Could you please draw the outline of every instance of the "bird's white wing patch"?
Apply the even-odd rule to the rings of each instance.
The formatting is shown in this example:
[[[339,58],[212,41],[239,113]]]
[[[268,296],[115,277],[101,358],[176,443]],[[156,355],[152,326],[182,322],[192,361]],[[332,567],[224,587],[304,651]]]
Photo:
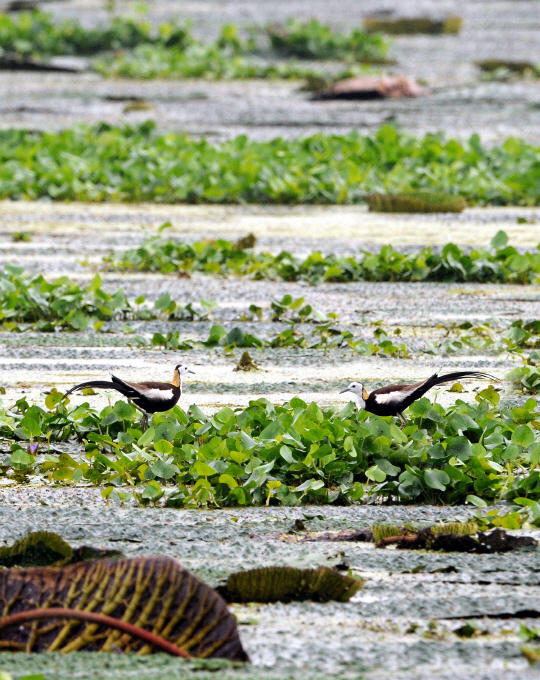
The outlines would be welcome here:
[[[382,394],[376,394],[375,399],[378,404],[397,404],[405,400],[414,390],[403,390]]]
[[[150,390],[139,390],[139,393],[145,397],[153,401],[167,401],[173,398],[173,390],[148,389]]]

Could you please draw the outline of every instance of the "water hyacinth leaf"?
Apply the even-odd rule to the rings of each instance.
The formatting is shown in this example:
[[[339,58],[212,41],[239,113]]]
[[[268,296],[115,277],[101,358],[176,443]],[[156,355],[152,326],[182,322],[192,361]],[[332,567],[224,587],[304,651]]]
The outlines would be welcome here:
[[[322,566],[317,569],[300,569],[293,567],[267,567],[240,572],[230,575],[225,586],[221,591],[228,602],[285,602],[306,600],[347,602],[363,585],[363,581],[342,575],[331,569]]]
[[[4,616],[21,611],[47,607],[52,600],[58,606],[104,613],[142,627],[162,637],[195,657],[208,658],[223,658],[240,661],[248,660],[239,638],[235,620],[228,610],[226,602],[215,592],[173,559],[164,557],[114,560],[106,559],[81,563],[59,568],[51,567],[6,570],[0,571],[0,584],[3,596]],[[9,650],[11,644],[14,649],[30,652],[46,652],[52,648],[61,653],[72,651],[108,651],[113,644],[115,649],[133,653],[147,653],[153,650],[146,643],[127,634],[121,635],[102,624],[79,624],[66,627],[65,621],[52,619],[31,623],[3,631],[4,649]],[[74,592],[74,584],[80,584],[80,588]]]
[[[196,475],[203,477],[215,475],[216,471],[211,467],[207,464],[201,461],[197,461],[193,466],[193,470]]]
[[[300,492],[310,490],[317,490],[324,487],[324,481],[320,480],[309,480],[296,487],[295,491]]]
[[[508,235],[500,229],[492,239],[490,243],[491,247],[496,250],[502,248],[506,246],[508,242]]]
[[[534,442],[534,434],[531,428],[527,425],[519,425],[514,431],[511,438],[513,443],[524,447],[528,446]]]
[[[427,415],[430,410],[432,406],[430,400],[424,397],[414,402],[410,407],[411,413],[417,417],[423,417]]]
[[[60,401],[61,402],[63,398],[63,394],[56,390],[57,389],[52,389],[50,393],[47,396],[45,400],[46,407],[52,411]]]
[[[119,418],[117,414],[115,412],[111,412],[106,415],[101,421],[101,426],[106,427],[115,423],[118,422]]]
[[[20,427],[25,434],[30,437],[38,437],[41,433],[41,429],[38,421],[29,416],[25,416],[20,423]]]
[[[288,446],[284,445],[280,447],[280,454],[286,462],[292,464],[296,463],[295,457],[294,459],[291,449]]]
[[[245,343],[245,339],[244,332],[240,328],[236,327],[227,333],[226,340],[227,344],[233,344],[239,347],[243,347]]]
[[[383,482],[386,478],[386,474],[378,465],[374,465],[369,468],[365,473],[367,478],[373,481],[378,482]]]
[[[482,508],[488,507],[486,501],[482,499],[475,495],[468,495],[465,500],[465,502],[471,503],[477,507]]]
[[[446,487],[450,482],[450,478],[444,471],[440,470],[426,470],[424,474],[424,480],[427,486],[433,489],[444,491]]]
[[[116,413],[119,418],[123,420],[130,420],[135,413],[136,409],[130,404],[124,401],[118,401],[114,404],[113,409],[114,413]]]
[[[225,484],[231,488],[235,488],[238,487],[238,483],[236,481],[231,475],[227,474],[221,474],[219,478],[219,483],[221,483]]]
[[[173,445],[167,440],[162,439],[154,443],[153,447],[158,453],[166,455],[170,454],[173,450]]]
[[[24,449],[20,448],[16,448],[12,453],[11,458],[12,463],[16,466],[24,467],[30,465],[34,460]]]
[[[240,441],[242,445],[242,448],[248,451],[249,451],[257,446],[257,444],[246,432],[242,431],[241,430],[240,437]]]
[[[142,493],[141,497],[146,500],[157,500],[164,494],[159,484],[153,480],[145,487]]]
[[[151,472],[157,477],[167,480],[172,478],[178,472],[178,468],[174,465],[169,464],[162,461],[158,459],[150,468]]]
[[[261,440],[271,440],[276,438],[279,434],[281,430],[280,426],[277,422],[273,421],[261,432],[259,436]]]
[[[459,437],[454,437],[448,440],[448,445],[446,451],[447,455],[457,458],[462,461],[468,460],[472,455],[470,442],[465,436],[457,436]]]
[[[155,436],[155,430],[153,427],[149,427],[141,436],[138,440],[139,446],[144,447],[149,446],[152,442]]]

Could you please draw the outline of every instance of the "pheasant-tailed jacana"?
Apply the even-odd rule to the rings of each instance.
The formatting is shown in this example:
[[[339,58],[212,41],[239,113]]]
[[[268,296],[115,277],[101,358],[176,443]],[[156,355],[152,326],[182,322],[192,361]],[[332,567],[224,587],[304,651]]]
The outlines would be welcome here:
[[[180,364],[175,367],[172,383],[152,382],[130,383],[111,374],[111,381],[100,380],[88,381],[74,386],[65,393],[64,398],[76,390],[87,388],[113,389],[124,395],[132,405],[144,414],[140,424],[143,429],[147,426],[149,414],[166,411],[174,407],[181,397],[182,391],[182,379],[184,375],[195,372]]]
[[[422,397],[426,392],[434,386],[469,378],[498,380],[492,376],[481,372],[469,371],[459,371],[440,376],[436,373],[423,381],[412,385],[404,384],[396,384],[383,387],[368,393],[361,382],[352,382],[339,393],[351,392],[357,397],[359,408],[379,416],[398,416],[403,426],[407,425],[407,420],[403,417],[402,412],[415,401]]]

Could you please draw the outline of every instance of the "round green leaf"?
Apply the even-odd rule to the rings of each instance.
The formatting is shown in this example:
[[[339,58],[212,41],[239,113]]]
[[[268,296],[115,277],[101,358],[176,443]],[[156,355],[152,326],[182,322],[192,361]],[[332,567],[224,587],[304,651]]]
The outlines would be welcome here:
[[[534,434],[531,428],[527,425],[519,425],[514,431],[511,438],[513,443],[521,446],[526,447],[533,443],[534,439]]]
[[[424,474],[424,480],[427,486],[436,490],[445,491],[447,485],[449,484],[450,480],[449,476],[442,470],[426,470]]]
[[[216,474],[216,471],[211,467],[205,463],[201,461],[197,461],[193,466],[192,470],[199,476],[204,477],[214,475]]]
[[[366,477],[371,480],[377,482],[383,482],[386,478],[386,473],[382,470],[376,465],[375,465],[366,470]]]
[[[155,451],[161,454],[167,455],[171,453],[173,449],[173,445],[168,441],[162,439],[155,443],[154,446]]]
[[[173,477],[177,472],[176,466],[166,463],[158,459],[150,468],[151,472],[157,477],[164,479],[169,479]]]

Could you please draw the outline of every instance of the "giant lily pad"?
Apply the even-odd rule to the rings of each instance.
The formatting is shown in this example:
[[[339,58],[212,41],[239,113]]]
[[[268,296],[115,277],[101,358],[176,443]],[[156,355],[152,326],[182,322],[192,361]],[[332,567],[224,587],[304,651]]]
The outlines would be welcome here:
[[[50,609],[49,619],[24,623],[0,631],[0,648],[11,651],[37,652],[106,651],[119,650],[147,655],[154,648],[137,636],[120,632],[104,623],[84,622],[54,618],[54,607],[102,614],[129,623],[157,635],[192,656],[206,658],[223,658],[242,661],[248,660],[239,638],[235,620],[222,597],[173,559],[164,557],[113,560],[103,559],[59,567],[18,568],[0,571],[0,599],[4,617],[31,610]]]

